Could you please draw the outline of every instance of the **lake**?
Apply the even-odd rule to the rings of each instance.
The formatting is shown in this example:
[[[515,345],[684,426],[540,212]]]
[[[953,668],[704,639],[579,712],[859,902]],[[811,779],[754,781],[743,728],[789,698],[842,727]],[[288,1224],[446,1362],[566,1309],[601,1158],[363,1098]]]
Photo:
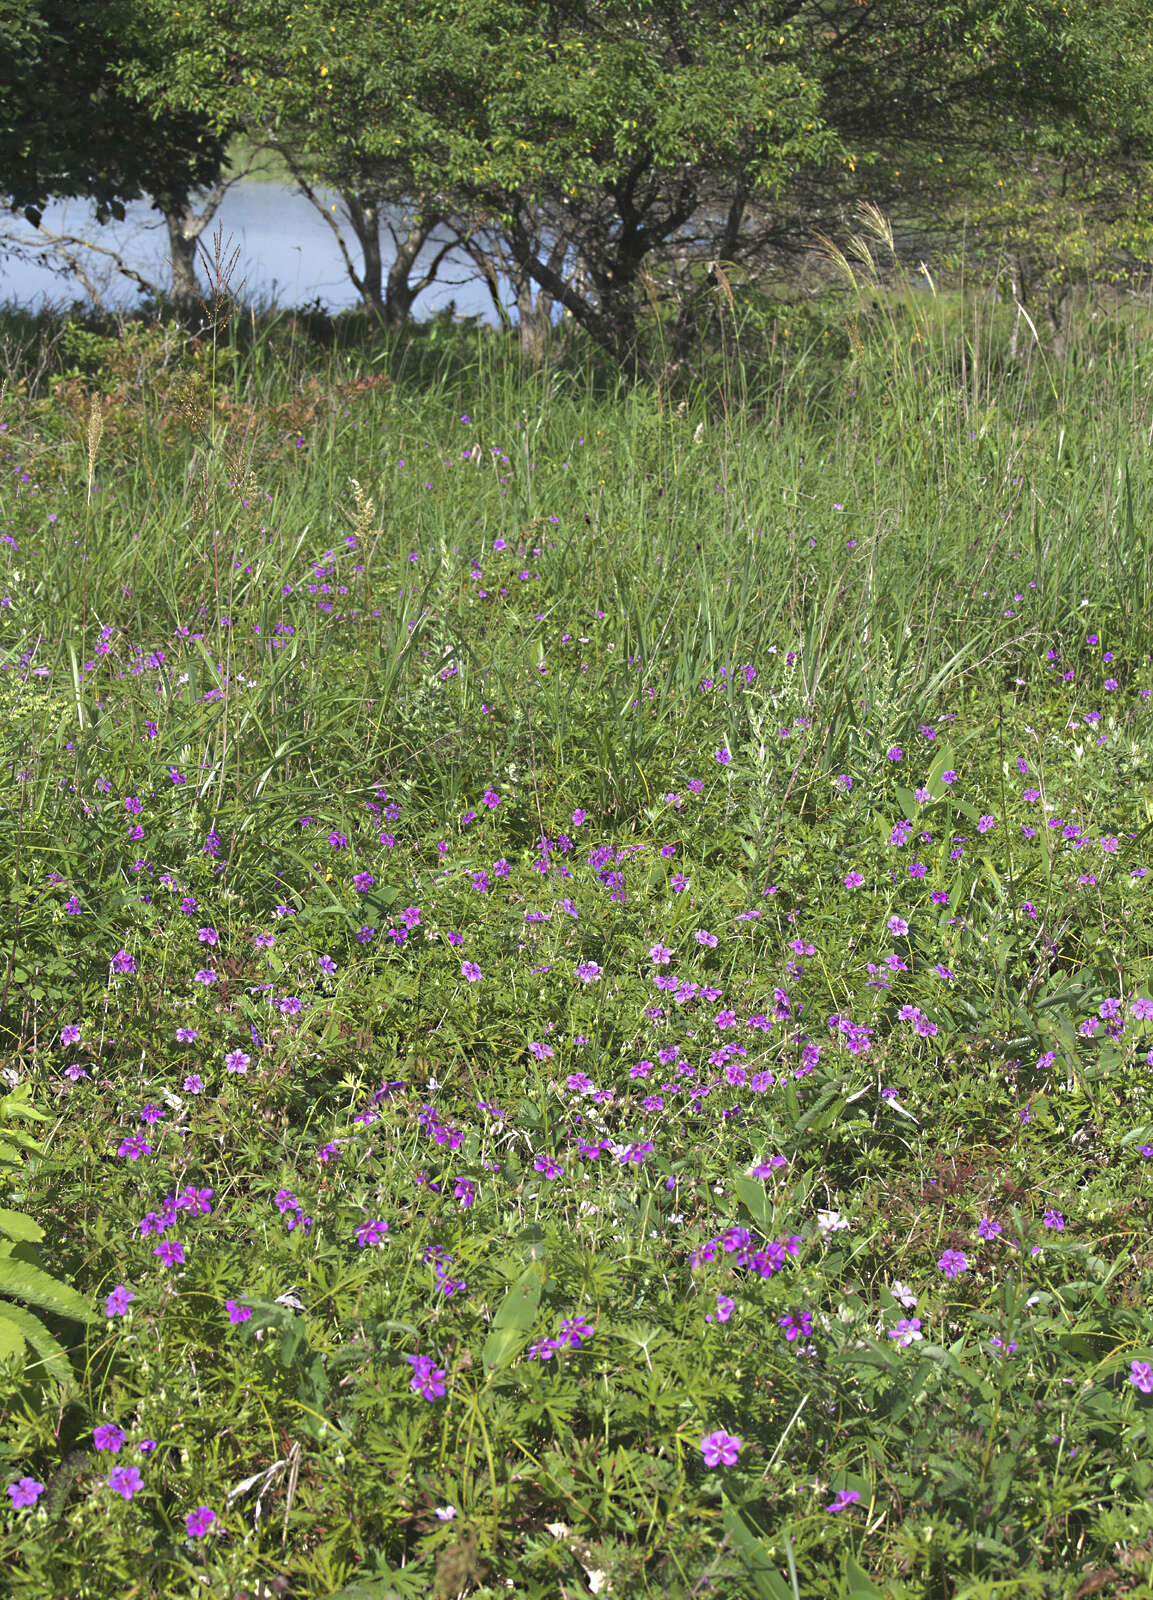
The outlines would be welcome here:
[[[223,227],[226,256],[240,247],[236,281],[244,279],[244,301],[298,308],[318,303],[331,312],[355,307],[360,299],[348,278],[332,230],[306,198],[294,189],[277,183],[244,180],[230,189],[202,241],[211,252],[211,238],[218,225]],[[167,233],[162,219],[145,200],[128,205],[123,223],[96,224],[92,205],[82,201],[55,201],[46,208],[42,225],[52,233],[70,233],[120,253],[127,264],[164,287],[169,282]],[[40,261],[20,260],[0,245],[0,301],[35,310],[46,304],[62,306],[86,297],[76,278],[53,271]],[[415,315],[422,320],[454,301],[458,313],[496,322],[490,296],[467,258],[457,252],[446,259],[437,282],[416,300]],[[86,268],[108,305],[125,310],[140,303],[140,291],[132,281],[118,276],[108,260],[92,252],[82,253]],[[34,238],[32,226],[11,218],[7,229]],[[354,262],[361,261],[354,237],[346,226],[344,235]],[[338,198],[331,194],[325,200],[339,209]],[[425,251],[430,257],[437,246],[431,241]]]

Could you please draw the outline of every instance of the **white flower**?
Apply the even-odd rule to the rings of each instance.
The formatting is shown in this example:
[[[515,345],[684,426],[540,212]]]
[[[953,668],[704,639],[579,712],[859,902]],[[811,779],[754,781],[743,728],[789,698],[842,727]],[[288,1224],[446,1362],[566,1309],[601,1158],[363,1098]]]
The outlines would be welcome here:
[[[897,1280],[891,1287],[891,1296],[906,1309],[910,1310],[916,1307],[918,1302],[916,1297],[908,1286]]]
[[[847,1230],[850,1225],[847,1219],[843,1218],[838,1211],[818,1211],[818,1229],[823,1238],[830,1234],[839,1231]]]

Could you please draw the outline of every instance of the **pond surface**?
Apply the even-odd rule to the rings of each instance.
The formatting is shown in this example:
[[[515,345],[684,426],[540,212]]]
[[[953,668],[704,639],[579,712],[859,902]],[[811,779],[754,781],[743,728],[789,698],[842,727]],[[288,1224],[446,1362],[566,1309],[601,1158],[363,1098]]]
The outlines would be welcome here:
[[[295,307],[319,305],[332,312],[357,306],[359,298],[348,277],[332,230],[310,202],[293,188],[276,183],[247,180],[233,185],[201,241],[210,252],[216,227],[222,226],[225,256],[241,250],[233,287],[243,279],[243,299],[250,304]],[[55,201],[44,210],[43,227],[54,234],[69,233],[120,254],[128,265],[165,289],[169,282],[167,233],[162,218],[145,200],[128,205],[124,223],[96,224],[92,205],[81,201]],[[46,304],[62,307],[87,296],[74,275],[54,271],[42,260],[20,259],[0,244],[0,301],[35,310]],[[443,262],[437,282],[416,300],[415,316],[425,318],[454,302],[458,313],[496,321],[490,296],[467,258],[456,252]],[[140,303],[141,292],[131,280],[119,275],[110,259],[92,251],[79,251],[86,270],[108,306],[127,310]],[[9,219],[6,230],[35,241],[36,231],[19,219]],[[352,259],[359,268],[361,256],[348,226],[343,231]],[[338,198],[326,196],[336,218],[340,217]],[[430,258],[437,246],[430,242],[425,253]],[[198,268],[202,286],[206,275]]]

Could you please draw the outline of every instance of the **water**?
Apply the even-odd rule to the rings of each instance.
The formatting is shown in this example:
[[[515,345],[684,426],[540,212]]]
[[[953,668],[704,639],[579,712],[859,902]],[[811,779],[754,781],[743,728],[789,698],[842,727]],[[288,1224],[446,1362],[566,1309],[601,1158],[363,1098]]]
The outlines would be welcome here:
[[[230,189],[201,241],[210,251],[217,226],[223,227],[225,257],[239,246],[240,256],[232,286],[244,281],[242,299],[261,305],[273,303],[283,307],[321,306],[333,312],[359,305],[359,297],[347,275],[332,229],[297,190],[279,184],[246,180]],[[52,233],[70,233],[121,254],[127,264],[164,289],[170,282],[167,233],[162,219],[145,200],[128,205],[123,223],[96,224],[92,205],[79,201],[54,201],[44,210],[43,226]],[[88,298],[75,276],[54,272],[40,260],[20,260],[0,244],[0,301],[35,310],[46,304],[61,307]],[[466,256],[455,251],[443,263],[436,283],[417,298],[413,313],[421,320],[454,302],[458,313],[496,322],[491,297]],[[132,281],[118,274],[110,260],[91,251],[77,251],[106,306],[128,310],[141,302],[141,291]],[[14,218],[5,231],[35,239],[32,227]],[[356,240],[347,226],[342,230],[354,264],[361,265]],[[332,194],[325,199],[340,219],[339,199]],[[433,237],[420,260],[432,257],[438,245]],[[205,285],[204,265],[197,263],[200,282]],[[386,231],[381,238],[387,252],[389,241]]]

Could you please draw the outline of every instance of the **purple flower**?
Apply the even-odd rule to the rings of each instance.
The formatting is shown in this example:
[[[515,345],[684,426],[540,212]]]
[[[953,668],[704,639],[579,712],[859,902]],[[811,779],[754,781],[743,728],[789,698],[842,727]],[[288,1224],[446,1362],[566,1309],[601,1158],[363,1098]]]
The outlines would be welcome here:
[[[717,936],[707,930],[701,930],[695,931],[694,938],[701,946],[709,948],[715,948],[718,943]]]
[[[182,1244],[176,1240],[163,1240],[159,1246],[155,1247],[152,1253],[161,1259],[164,1265],[170,1267],[184,1264],[186,1260]]]
[[[93,1433],[93,1440],[95,1448],[99,1451],[108,1451],[112,1453],[118,1453],[125,1442],[126,1436],[123,1430],[114,1424],[105,1424],[97,1427]]]
[[[198,940],[213,946],[217,945],[219,941],[217,930],[211,927],[203,927],[198,930]]]
[[[564,1167],[551,1156],[543,1155],[536,1158],[534,1164],[534,1169],[539,1172],[548,1180],[554,1180],[564,1175]]]
[[[206,986],[214,985],[218,980],[214,971],[210,969],[200,969],[195,973],[194,978],[196,982]]]
[[[296,996],[286,996],[279,999],[276,1003],[281,1014],[291,1016],[299,1014],[302,1008],[302,1001]]]
[[[909,923],[904,919],[896,915],[893,915],[888,918],[887,926],[890,932],[897,937],[902,937],[908,934]]]
[[[108,1479],[109,1487],[128,1501],[143,1487],[143,1480],[139,1469],[134,1466],[113,1468]]]
[[[742,1439],[718,1429],[700,1439],[700,1446],[706,1465],[711,1468],[722,1464],[728,1466],[734,1465],[742,1445]]]
[[[152,1154],[152,1147],[140,1136],[134,1136],[124,1139],[117,1149],[117,1155],[136,1161],[143,1155]]]
[[[114,971],[125,974],[131,974],[135,972],[136,968],[135,958],[126,950],[120,949],[111,959],[111,965]]]
[[[363,872],[354,875],[352,881],[356,890],[361,893],[366,893],[372,888],[376,881],[373,875],[367,872]]]
[[[1131,1015],[1139,1021],[1153,1021],[1153,999],[1139,998],[1132,1002],[1129,1008]]]
[[[1130,1364],[1129,1382],[1143,1394],[1153,1394],[1153,1363],[1134,1360]]]
[[[414,1370],[410,1383],[410,1389],[430,1402],[443,1396],[446,1391],[446,1370],[437,1367],[429,1357],[421,1355],[410,1355],[405,1358]]]
[[[389,1224],[385,1221],[374,1219],[363,1224],[356,1229],[356,1236],[358,1245],[363,1248],[380,1244],[389,1230]]]
[[[846,876],[844,880],[845,886],[849,888],[859,887],[864,881],[863,875],[856,871],[850,871]]]
[[[135,1299],[135,1295],[123,1285],[119,1285],[107,1295],[105,1302],[105,1310],[108,1317],[123,1315],[127,1314],[130,1303]]]
[[[7,1486],[7,1491],[14,1509],[22,1509],[34,1506],[39,1498],[45,1491],[45,1485],[32,1477],[25,1476]]]
[[[252,1308],[241,1304],[233,1299],[226,1299],[225,1308],[231,1325],[239,1325],[245,1323],[252,1315]]]
[[[187,1533],[190,1538],[202,1538],[207,1534],[216,1517],[215,1512],[208,1507],[203,1505],[186,1514],[185,1521]]]
[[[846,1509],[851,1505],[859,1501],[861,1497],[859,1491],[841,1490],[837,1494],[833,1502],[824,1509],[829,1513],[838,1513]]]
[[[576,967],[576,976],[586,984],[596,981],[602,976],[602,969],[596,962],[583,962]]]
[[[196,1095],[202,1092],[204,1087],[204,1080],[197,1074],[191,1074],[186,1076],[183,1082],[184,1091],[190,1094]]]
[[[1057,1230],[1063,1230],[1065,1226],[1065,1220],[1062,1213],[1053,1209],[1045,1210],[1043,1217],[1043,1222],[1044,1226]]]
[[[250,1056],[238,1048],[228,1054],[225,1059],[225,1067],[227,1072],[235,1074],[246,1074],[251,1060]]]
[[[968,1270],[968,1262],[964,1253],[953,1249],[947,1249],[937,1263],[938,1268],[950,1279],[956,1278],[960,1274]]]
[[[908,1348],[910,1344],[923,1338],[921,1330],[922,1323],[920,1318],[899,1320],[888,1334],[889,1338],[897,1343],[898,1348]]]
[[[812,1314],[806,1310],[800,1311],[790,1311],[778,1318],[778,1325],[784,1330],[787,1341],[792,1342],[802,1337],[808,1337],[812,1329]]]
[[[719,764],[726,765],[731,762],[731,754],[727,748],[722,747],[714,752],[714,758]]]
[[[476,962],[467,961],[462,963],[461,968],[461,975],[469,982],[476,982],[480,980],[482,975],[480,966]]]
[[[64,1046],[69,1046],[80,1040],[82,1032],[81,1024],[69,1024],[62,1029],[60,1035],[60,1043]]]
[[[594,1331],[593,1327],[582,1315],[562,1322],[560,1326],[560,1339],[558,1343],[562,1345],[566,1341],[571,1348],[576,1349],[581,1348],[583,1341],[591,1337]]]

